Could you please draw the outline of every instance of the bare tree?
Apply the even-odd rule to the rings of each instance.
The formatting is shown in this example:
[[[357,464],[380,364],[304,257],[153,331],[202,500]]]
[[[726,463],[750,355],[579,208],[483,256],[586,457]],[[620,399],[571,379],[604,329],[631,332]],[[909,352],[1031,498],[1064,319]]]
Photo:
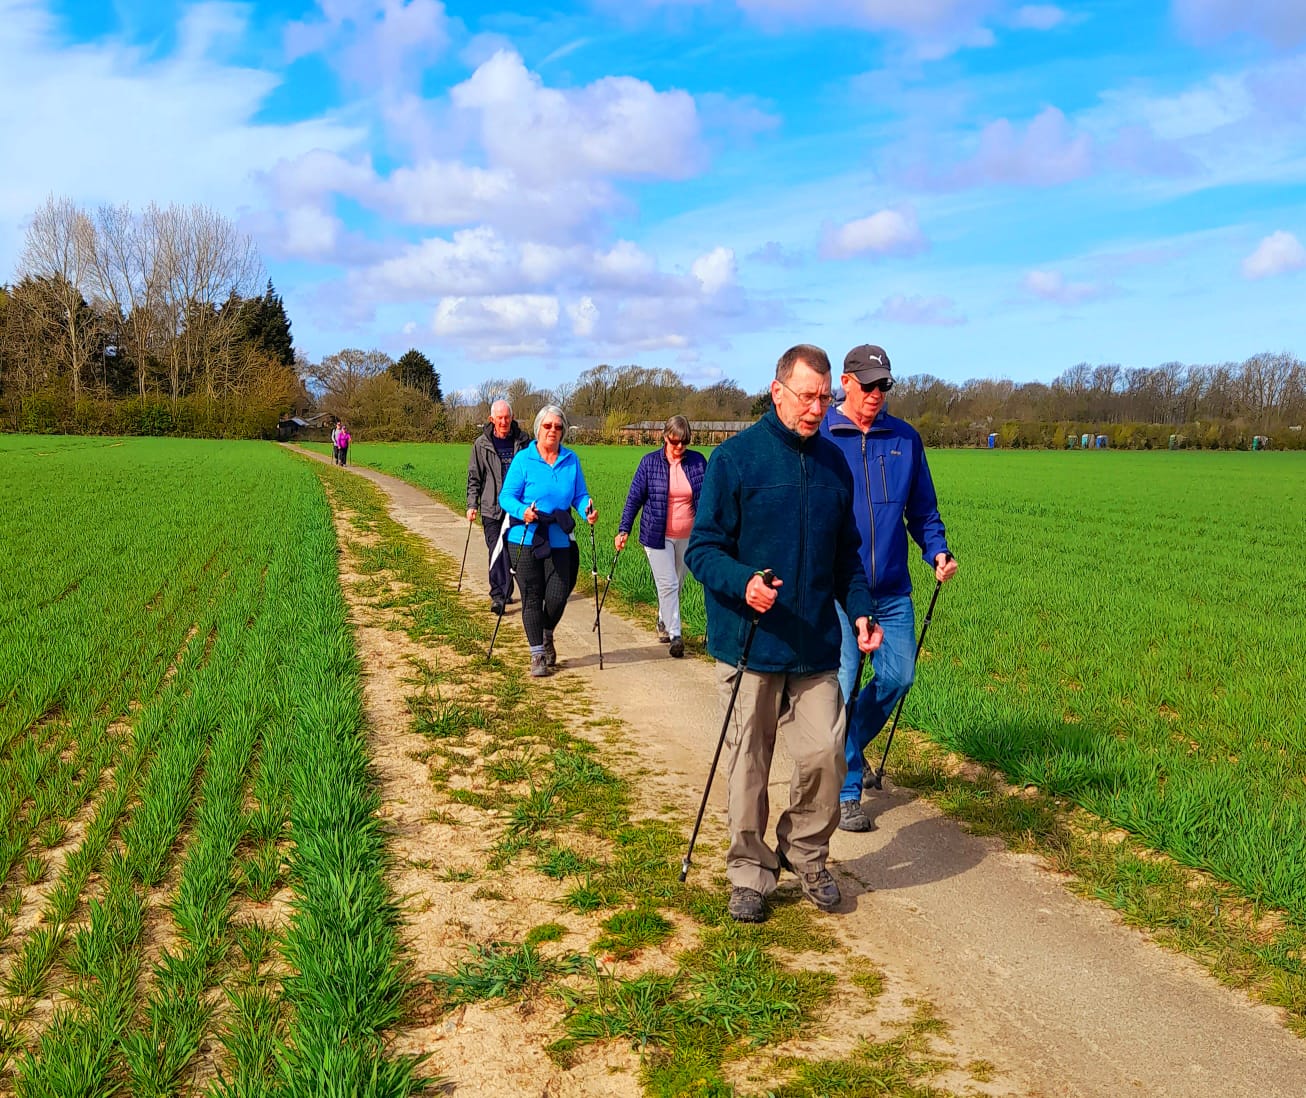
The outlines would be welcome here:
[[[168,328],[168,358],[170,395],[174,401],[193,385],[198,375],[206,396],[212,401],[216,395],[235,335],[236,310],[222,308],[231,299],[253,295],[263,278],[263,267],[251,239],[220,214],[204,206],[173,206],[164,211],[158,221],[159,236],[157,253],[160,312]]]
[[[350,348],[325,357],[318,365],[308,364],[305,369],[306,374],[322,392],[321,406],[336,416],[347,419],[353,415],[364,383],[370,379],[384,373],[394,364],[390,356],[379,350],[365,350]]]
[[[69,199],[50,196],[36,211],[28,228],[19,267],[20,276],[42,281],[53,305],[56,324],[60,326],[59,355],[68,371],[74,402],[81,396],[84,377],[100,341],[100,327],[92,310],[88,309],[85,291],[94,279],[95,232],[91,220]]]
[[[141,217],[135,217],[128,205],[100,206],[95,220],[94,279],[95,300],[101,311],[111,316],[119,334],[114,353],[126,355],[134,366],[139,397],[145,398],[151,356],[157,349],[162,335],[158,315],[161,293],[158,258],[163,212],[151,202]]]

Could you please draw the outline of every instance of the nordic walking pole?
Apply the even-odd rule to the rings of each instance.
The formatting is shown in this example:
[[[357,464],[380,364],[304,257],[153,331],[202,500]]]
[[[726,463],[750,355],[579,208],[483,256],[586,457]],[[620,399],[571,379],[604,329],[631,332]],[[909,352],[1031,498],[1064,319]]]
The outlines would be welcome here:
[[[595,627],[598,637],[599,669],[603,669],[603,660],[602,637],[600,621],[600,602],[598,580],[595,527],[593,523],[590,524],[592,559],[592,566],[591,571],[593,579],[596,610]]]
[[[501,607],[498,614],[489,649],[487,652],[487,663],[492,658],[492,654],[496,638],[506,609]],[[525,543],[525,531],[523,531],[523,541],[519,544],[516,563],[511,569],[511,575],[515,577]]]
[[[460,566],[460,571],[456,591],[460,592],[470,540],[470,536],[474,519],[468,517],[468,528],[467,537],[465,541],[464,552],[462,556],[462,563]]]
[[[599,626],[599,616],[606,599],[618,560],[621,554],[621,550],[617,550],[614,555],[610,569],[605,580],[602,596],[598,604],[595,621],[592,627],[592,631],[597,630]]]
[[[743,676],[746,669],[748,656],[761,614],[754,612],[734,677],[734,682],[722,725],[721,731],[712,761],[695,823],[682,864],[679,881],[684,884],[690,868],[692,854],[701,825],[713,780]],[[766,569],[760,574],[763,581],[768,587],[772,586],[775,578],[772,570]]]
[[[879,767],[872,776],[871,781],[875,789],[881,790],[887,758],[901,713],[910,687],[900,699],[896,709],[890,732]],[[930,624],[935,606],[943,581],[936,579],[936,585],[923,620],[913,662],[913,667],[918,662],[927,630]]]

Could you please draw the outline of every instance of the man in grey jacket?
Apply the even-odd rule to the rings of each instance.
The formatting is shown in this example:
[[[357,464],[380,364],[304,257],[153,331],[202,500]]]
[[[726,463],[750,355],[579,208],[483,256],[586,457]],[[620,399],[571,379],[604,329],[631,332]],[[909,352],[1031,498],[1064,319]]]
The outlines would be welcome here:
[[[505,517],[498,500],[506,472],[516,454],[532,441],[513,417],[511,406],[504,400],[497,400],[491,405],[489,421],[480,436],[474,441],[469,461],[467,483],[467,518],[470,524],[480,512],[486,545],[492,559]],[[493,613],[502,614],[506,603],[512,599],[513,581],[507,553],[501,553],[489,570],[490,591]]]

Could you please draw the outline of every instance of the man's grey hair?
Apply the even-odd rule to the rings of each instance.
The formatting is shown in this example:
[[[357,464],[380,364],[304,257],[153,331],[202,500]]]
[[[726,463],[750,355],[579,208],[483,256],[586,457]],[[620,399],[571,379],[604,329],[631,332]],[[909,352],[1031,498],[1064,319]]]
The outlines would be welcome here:
[[[827,376],[831,374],[831,365],[827,353],[822,349],[814,345],[800,344],[789,349],[779,359],[776,366],[775,379],[783,383],[788,382],[797,363],[801,360],[818,375]]]
[[[538,442],[541,424],[546,416],[553,415],[561,419],[563,426],[560,441],[565,440],[570,428],[570,421],[563,409],[555,404],[546,404],[536,415],[533,424],[533,433]]]
[[[510,403],[505,399],[497,399],[491,403],[489,411],[490,416],[496,415],[496,410],[501,408],[511,416],[512,410]]]

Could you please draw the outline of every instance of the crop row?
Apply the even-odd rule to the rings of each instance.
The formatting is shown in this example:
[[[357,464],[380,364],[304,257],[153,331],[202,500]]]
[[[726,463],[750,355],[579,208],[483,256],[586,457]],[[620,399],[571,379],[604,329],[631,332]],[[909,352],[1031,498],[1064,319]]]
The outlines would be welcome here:
[[[0,768],[8,866],[0,896],[7,923],[1,958],[0,1057],[19,1095],[102,1094],[119,1087],[134,1095],[294,1093],[319,1089],[324,1063],[347,1090],[386,1081],[373,1093],[402,1094],[411,1088],[412,1062],[387,1057],[381,1033],[393,1019],[403,979],[375,821],[364,819],[376,802],[363,762],[358,676],[336,574],[335,537],[320,481],[302,463],[268,446],[145,440],[87,446],[83,440],[3,440],[0,505],[19,518],[8,535],[14,566],[0,583]],[[42,998],[54,999],[53,1014],[36,1008]]]

